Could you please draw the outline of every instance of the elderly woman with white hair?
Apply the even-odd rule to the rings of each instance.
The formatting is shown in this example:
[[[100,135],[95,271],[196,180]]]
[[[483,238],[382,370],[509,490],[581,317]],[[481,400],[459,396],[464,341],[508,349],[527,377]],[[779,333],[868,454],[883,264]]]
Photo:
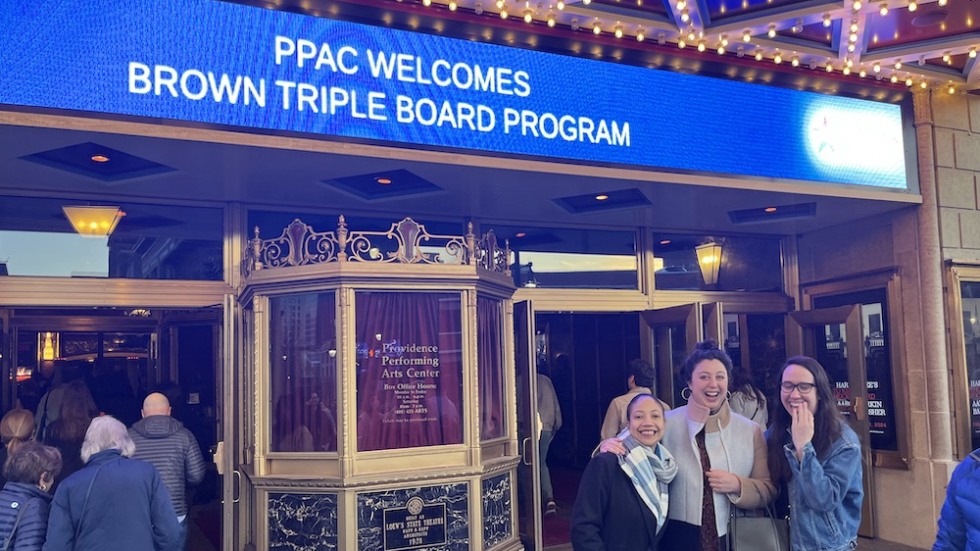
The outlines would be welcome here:
[[[178,551],[180,547],[180,527],[168,494],[156,469],[150,464],[130,458],[136,449],[123,424],[109,415],[93,419],[85,435],[81,450],[81,456],[86,465],[63,481],[57,488],[51,508],[46,540],[43,549],[47,551],[85,551],[89,550],[112,551]]]

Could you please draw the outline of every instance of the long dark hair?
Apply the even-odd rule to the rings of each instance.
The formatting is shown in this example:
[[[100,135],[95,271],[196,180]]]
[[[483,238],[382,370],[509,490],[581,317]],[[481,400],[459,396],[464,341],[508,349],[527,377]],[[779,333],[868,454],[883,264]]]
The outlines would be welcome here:
[[[734,370],[730,387],[731,392],[740,391],[752,397],[761,404],[765,399],[765,395],[755,384],[749,371],[744,367],[740,366]]]
[[[815,385],[814,389],[817,393],[817,409],[814,413],[814,434],[812,442],[818,458],[824,458],[833,443],[841,436],[844,419],[837,408],[836,401],[826,372],[817,360],[804,356],[795,356],[786,360],[779,372],[779,382],[774,399],[773,416],[770,420],[767,442],[769,468],[772,479],[778,483],[790,480],[792,475],[783,447],[791,438],[788,432],[792,424],[792,417],[782,405],[781,392],[782,375],[790,365],[798,365],[806,369],[813,375]]]

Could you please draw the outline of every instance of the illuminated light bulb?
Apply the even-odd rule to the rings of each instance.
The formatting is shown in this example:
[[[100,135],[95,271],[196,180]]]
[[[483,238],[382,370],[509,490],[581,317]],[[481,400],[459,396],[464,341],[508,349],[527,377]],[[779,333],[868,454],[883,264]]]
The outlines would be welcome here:
[[[849,59],[847,59],[846,62],[846,66],[850,68],[851,67],[853,67],[853,60]]]
[[[533,17],[531,11],[529,10],[525,10],[523,17],[525,23],[530,23],[533,21]]]
[[[582,4],[587,6],[591,4],[591,0],[582,0]]]
[[[895,67],[896,70],[900,70],[902,66],[902,62],[901,60],[897,60],[894,67]]]
[[[859,28],[858,24],[856,20],[853,20],[849,28],[851,33],[855,33],[857,32]]]
[[[719,45],[717,49],[717,53],[720,55],[724,55],[726,51],[725,47],[723,45]]]
[[[833,71],[833,65],[829,63],[825,66],[825,71],[828,73],[832,73]]]
[[[880,73],[881,69],[881,67],[880,63],[875,62],[872,68],[872,69],[874,73]]]
[[[683,49],[686,47],[686,43],[683,39],[679,39],[681,40],[678,40],[677,45],[679,49]]]
[[[926,89],[928,86],[928,85],[926,81],[922,81],[920,84],[920,86],[922,89]]]
[[[556,23],[556,20],[554,16],[555,15],[549,14],[547,21],[548,28],[549,27],[555,27]]]
[[[938,0],[938,2],[937,2],[940,7],[942,7],[946,6],[947,2],[947,0]]]
[[[849,41],[852,42],[856,42],[858,38],[858,36],[855,32],[851,32],[849,36]]]
[[[856,44],[850,43],[847,48],[848,52],[854,52],[856,48],[855,45]]]
[[[683,10],[686,8],[687,4],[686,0],[679,0],[676,4],[676,8],[679,10]]]
[[[699,52],[704,52],[706,49],[706,43],[705,45],[704,41],[699,41],[697,48]]]
[[[723,35],[720,37],[721,45],[727,47],[729,44],[729,42],[727,38],[727,35]]]
[[[620,26],[616,26],[614,30],[614,36],[617,38],[622,38],[623,34],[623,30]]]
[[[776,64],[780,64],[782,61],[782,56],[778,51],[774,56],[772,61]]]
[[[754,56],[754,57],[756,61],[762,61],[763,59],[763,54],[761,50],[756,52]]]
[[[953,94],[955,94],[956,90],[955,86],[953,84],[949,84],[947,90],[948,93],[952,95]]]
[[[682,22],[687,22],[691,19],[690,18],[689,10],[685,8],[681,12],[681,18]]]
[[[831,15],[827,13],[823,15],[823,26],[826,27],[830,27],[832,22]]]
[[[422,0],[422,2],[423,6],[428,7],[431,5],[431,0]]]
[[[797,57],[793,57],[791,61],[791,65],[794,67],[798,67],[800,63],[799,58]]]
[[[776,28],[774,24],[770,24],[768,28],[768,33],[767,33],[769,38],[774,38],[776,35]]]
[[[693,42],[697,37],[693,30],[693,28],[688,34],[688,41]]]
[[[881,17],[887,16],[888,12],[888,8],[887,4],[883,3],[880,6],[879,13]]]
[[[911,87],[914,83],[912,79],[912,78],[908,77],[905,81],[906,86]]]
[[[498,10],[504,8],[505,4],[504,0],[497,0],[495,4]]]
[[[559,11],[563,11],[565,7],[565,5],[564,1],[560,0],[559,0],[556,5],[556,7]]]
[[[862,7],[862,3],[861,0],[854,0],[853,5],[852,3],[852,8],[854,12],[860,11]]]
[[[750,30],[745,30],[742,37],[743,41],[747,43],[751,41],[751,34]]]
[[[595,22],[592,29],[594,34],[596,35],[600,35],[601,33],[601,28],[599,23]]]
[[[643,32],[643,31],[638,29],[636,34],[636,38],[637,42],[642,42],[645,40],[645,36]]]
[[[500,12],[500,18],[506,20],[508,17],[508,13],[506,9],[502,9]]]
[[[917,10],[918,6],[916,1],[914,0],[910,0],[910,1],[907,7],[909,12],[914,12]]]
[[[976,58],[977,56],[977,49],[975,48],[971,48],[968,53],[969,58]]]
[[[898,82],[898,76],[893,74],[890,79],[890,82],[894,84]]]
[[[859,76],[864,79],[867,75],[867,71],[866,70],[862,68],[859,72]]]
[[[945,52],[942,57],[943,62],[950,64],[951,62],[951,56],[950,52]]]
[[[448,5],[450,11],[456,11],[458,7],[457,3],[454,1],[450,1]]]
[[[842,73],[845,75],[849,75],[851,71],[849,67],[845,66],[842,70]]]

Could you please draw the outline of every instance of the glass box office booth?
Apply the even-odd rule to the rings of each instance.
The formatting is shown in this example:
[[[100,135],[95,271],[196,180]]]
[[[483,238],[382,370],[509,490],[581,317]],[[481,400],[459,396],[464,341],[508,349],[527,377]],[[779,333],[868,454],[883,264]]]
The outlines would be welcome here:
[[[434,235],[409,218],[393,223],[388,231],[355,231],[341,217],[335,230],[321,232],[296,219],[278,238],[261,239],[257,227],[243,259],[244,287],[239,297],[245,394],[242,406],[244,449],[253,455],[252,465],[243,464],[241,492],[250,495],[253,541],[342,549],[406,549],[433,546],[449,549],[515,549],[521,546],[515,534],[514,483],[518,461],[514,388],[511,298],[515,289],[509,271],[506,246],[499,247],[493,234]]]

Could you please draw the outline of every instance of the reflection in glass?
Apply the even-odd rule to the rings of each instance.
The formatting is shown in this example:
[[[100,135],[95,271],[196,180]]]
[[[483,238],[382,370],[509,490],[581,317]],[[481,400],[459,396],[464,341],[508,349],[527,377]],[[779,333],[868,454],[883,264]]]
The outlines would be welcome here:
[[[963,281],[961,285],[962,308],[964,340],[966,351],[966,360],[967,380],[969,389],[969,403],[972,449],[980,448],[980,326],[978,320],[980,316],[980,282],[970,281]]]
[[[672,399],[672,407],[684,406],[686,402],[681,393],[688,385],[682,374],[683,364],[689,352],[686,340],[686,327],[682,324],[671,326],[657,326],[653,328],[654,348],[654,366],[661,381],[670,383],[671,390],[661,388],[657,391],[660,398],[666,400],[668,394]],[[671,374],[671,379],[667,380],[663,375]]]
[[[507,240],[511,253],[510,264],[515,283],[518,287],[633,289],[638,289],[638,274],[634,232],[493,225],[483,229],[493,229],[499,242]]]
[[[78,235],[63,213],[62,206],[74,203],[69,200],[32,197],[1,197],[0,202],[0,259],[4,259],[6,272],[12,276],[43,276],[154,279],[223,280],[223,214],[221,208],[208,208],[130,203],[117,203],[127,213],[110,237],[93,238]]]
[[[776,291],[782,290],[780,250],[779,239],[721,236],[656,233],[654,237],[654,264],[656,289],[664,290]]]
[[[862,324],[862,346],[866,376],[870,441],[872,449],[898,451],[898,445],[892,375],[887,312],[886,289],[880,288],[870,290],[818,298],[814,300],[814,306],[819,309],[852,304],[860,305]],[[832,330],[843,335],[843,326]],[[846,372],[844,379],[838,380],[847,381]]]
[[[270,452],[314,452],[333,451],[337,449],[336,358],[335,296],[333,291],[279,296],[270,298],[270,409],[271,413]]]

